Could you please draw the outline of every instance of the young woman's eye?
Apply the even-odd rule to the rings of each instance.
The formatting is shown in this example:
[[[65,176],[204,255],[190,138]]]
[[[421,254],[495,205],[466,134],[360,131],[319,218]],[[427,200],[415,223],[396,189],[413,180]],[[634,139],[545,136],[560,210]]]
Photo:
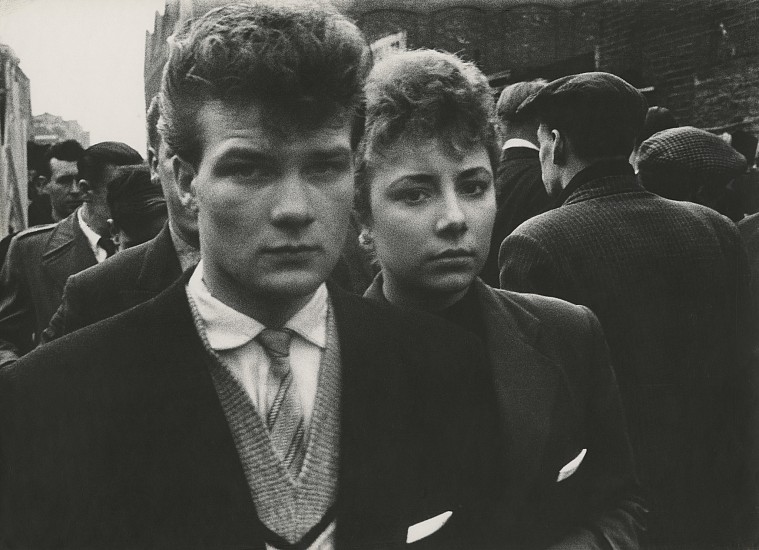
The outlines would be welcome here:
[[[484,194],[490,186],[490,182],[481,180],[475,180],[471,181],[468,181],[461,183],[460,190],[464,195],[477,196]]]
[[[409,189],[399,193],[399,198],[404,202],[411,205],[420,203],[424,201],[429,195],[425,190],[421,189]]]

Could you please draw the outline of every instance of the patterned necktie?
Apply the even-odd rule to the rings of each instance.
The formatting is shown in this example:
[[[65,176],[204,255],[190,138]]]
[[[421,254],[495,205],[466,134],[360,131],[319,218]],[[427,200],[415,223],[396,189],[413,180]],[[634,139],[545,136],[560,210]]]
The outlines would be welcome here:
[[[100,248],[106,251],[107,255],[106,257],[109,258],[115,254],[116,250],[115,245],[111,239],[106,237],[101,237],[97,243]]]
[[[266,423],[269,430],[273,445],[283,463],[296,478],[302,466],[305,454],[304,418],[295,382],[292,375],[289,360],[289,350],[292,332],[287,330],[264,329],[256,338],[268,354],[271,364],[270,372],[280,382],[266,418]]]

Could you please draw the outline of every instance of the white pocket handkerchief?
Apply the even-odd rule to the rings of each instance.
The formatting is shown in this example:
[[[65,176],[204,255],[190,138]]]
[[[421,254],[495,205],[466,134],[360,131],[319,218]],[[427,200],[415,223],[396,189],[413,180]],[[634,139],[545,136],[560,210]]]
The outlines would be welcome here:
[[[443,527],[452,515],[452,511],[448,511],[414,525],[408,527],[406,544],[412,543],[429,536],[436,532]]]
[[[561,469],[556,482],[560,482],[568,478],[574,474],[579,467],[583,460],[587,452],[587,449],[582,449],[580,453],[572,460],[563,467]]]

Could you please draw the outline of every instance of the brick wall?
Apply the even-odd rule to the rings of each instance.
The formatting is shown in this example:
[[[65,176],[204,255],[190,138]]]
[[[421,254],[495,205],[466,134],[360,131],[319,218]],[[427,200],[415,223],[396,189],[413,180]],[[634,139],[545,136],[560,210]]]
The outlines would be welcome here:
[[[544,76],[550,78],[595,67],[619,75],[641,88],[654,87],[648,94],[650,103],[670,108],[681,123],[714,129],[743,127],[759,133],[759,0],[589,0],[585,3],[541,4],[541,0],[509,1],[466,5],[429,10],[423,2],[408,2],[400,9],[373,9],[368,2],[359,11],[346,8],[345,13],[355,20],[371,41],[405,29],[409,48],[439,48],[459,53],[462,57],[475,61],[487,75],[500,75],[500,84],[518,79]],[[180,17],[178,0],[167,0],[166,15],[156,19],[155,30],[146,36],[146,103],[159,87],[161,69],[165,58],[165,40]],[[203,6],[220,0],[191,0],[193,5]]]
[[[759,115],[759,58],[759,0],[639,0],[635,1],[605,0],[600,6],[599,68],[618,74],[639,87],[654,86],[648,101],[671,109],[680,123],[715,129],[743,127],[755,131],[759,130],[759,125],[751,120]]]

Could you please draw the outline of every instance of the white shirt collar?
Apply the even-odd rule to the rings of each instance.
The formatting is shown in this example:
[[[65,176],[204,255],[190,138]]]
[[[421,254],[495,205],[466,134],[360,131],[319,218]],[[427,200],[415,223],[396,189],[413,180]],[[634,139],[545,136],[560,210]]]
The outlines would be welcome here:
[[[212,348],[218,351],[232,349],[242,346],[254,338],[266,327],[256,320],[230,307],[213,296],[203,280],[203,262],[202,259],[187,282],[187,290],[191,296],[205,325],[207,338]],[[308,302],[285,323],[285,327],[291,329],[300,336],[323,350],[326,346],[326,322],[328,306],[328,290],[323,282]]]
[[[529,141],[524,139],[518,138],[510,138],[503,144],[502,150],[505,150],[509,148],[513,148],[520,147],[532,149],[537,151],[541,150],[536,145]]]
[[[84,234],[93,253],[99,261],[103,261],[99,257],[99,251],[103,250],[103,259],[106,254],[104,250],[100,248],[98,242],[102,236],[97,233],[83,220],[81,212],[81,206],[76,211],[76,215],[79,226]]]

